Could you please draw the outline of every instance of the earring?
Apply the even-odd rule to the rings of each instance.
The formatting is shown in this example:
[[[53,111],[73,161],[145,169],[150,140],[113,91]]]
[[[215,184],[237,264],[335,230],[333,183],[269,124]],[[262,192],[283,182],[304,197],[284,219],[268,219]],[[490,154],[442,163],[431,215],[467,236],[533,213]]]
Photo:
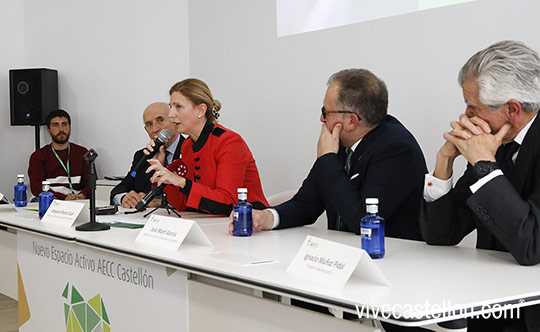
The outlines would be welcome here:
[[[203,115],[198,115],[198,118],[201,118],[202,116]]]

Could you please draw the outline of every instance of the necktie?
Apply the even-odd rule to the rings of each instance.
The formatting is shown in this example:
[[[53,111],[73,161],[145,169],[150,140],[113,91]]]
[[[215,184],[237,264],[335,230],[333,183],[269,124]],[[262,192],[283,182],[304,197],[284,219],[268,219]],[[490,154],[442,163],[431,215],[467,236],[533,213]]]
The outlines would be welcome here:
[[[165,151],[165,155],[164,164],[165,168],[169,163],[169,157],[171,153],[170,151],[166,150]]]
[[[345,164],[344,168],[347,175],[349,175],[350,170],[352,162],[352,156],[354,151],[350,148],[346,148],[346,157]],[[340,230],[340,231],[345,229],[345,226],[342,217],[338,213],[336,220],[336,230]]]
[[[346,156],[345,167],[345,171],[349,176],[351,166],[352,156],[354,151],[350,148],[347,148],[346,151]]]
[[[498,160],[498,162],[504,174],[509,178],[511,177],[514,164],[512,160],[512,157],[519,148],[521,146],[517,142],[513,141],[502,147],[500,157]]]

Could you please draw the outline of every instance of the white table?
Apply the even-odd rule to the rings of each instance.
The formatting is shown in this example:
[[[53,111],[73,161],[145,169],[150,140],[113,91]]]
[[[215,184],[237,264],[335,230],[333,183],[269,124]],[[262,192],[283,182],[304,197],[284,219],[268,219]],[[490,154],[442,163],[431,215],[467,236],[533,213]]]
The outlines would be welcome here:
[[[418,242],[387,238],[385,259],[374,261],[390,282],[391,289],[362,283],[352,278],[341,291],[327,288],[286,273],[285,270],[308,234],[360,248],[360,238],[353,234],[306,227],[257,233],[248,238],[231,237],[227,233],[228,219],[191,213],[182,213],[182,217],[196,220],[215,247],[183,247],[178,251],[169,251],[135,242],[138,230],[114,228],[103,232],[78,232],[71,228],[52,227],[35,220],[24,220],[15,213],[0,213],[0,224],[8,227],[40,234],[111,252],[189,272],[194,280],[203,279],[217,281],[218,288],[211,290],[219,292],[223,283],[240,287],[235,292],[223,291],[232,297],[246,295],[245,288],[264,292],[267,297],[284,297],[295,298],[355,314],[357,306],[372,309],[369,313],[379,309],[379,319],[406,326],[418,326],[501,310],[504,305],[525,306],[540,303],[540,266],[525,267],[518,265],[508,253],[457,247],[437,247]],[[275,263],[244,267],[228,259],[214,257],[217,251],[232,255],[241,255],[276,261]],[[297,309],[274,302],[271,307],[282,315],[292,311],[298,316]],[[223,306],[216,306],[213,312],[207,305],[198,317],[203,320],[208,311],[218,315]],[[204,293],[202,284],[191,285],[197,291],[189,294],[195,297]],[[248,297],[244,301],[256,301],[249,306],[254,307],[269,300]],[[334,318],[332,324],[350,324]]]

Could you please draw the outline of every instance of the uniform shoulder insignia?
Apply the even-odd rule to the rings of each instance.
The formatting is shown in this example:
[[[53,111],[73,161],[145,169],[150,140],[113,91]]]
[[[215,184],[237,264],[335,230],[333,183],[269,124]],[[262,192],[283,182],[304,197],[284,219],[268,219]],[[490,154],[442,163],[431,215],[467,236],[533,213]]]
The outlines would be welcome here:
[[[215,127],[212,132],[213,135],[219,137],[224,133],[227,131],[223,129],[218,127]]]

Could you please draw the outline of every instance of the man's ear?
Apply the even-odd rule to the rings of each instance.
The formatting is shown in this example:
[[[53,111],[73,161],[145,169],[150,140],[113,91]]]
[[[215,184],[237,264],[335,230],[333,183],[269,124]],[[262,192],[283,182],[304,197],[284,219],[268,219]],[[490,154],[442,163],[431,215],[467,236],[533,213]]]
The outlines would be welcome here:
[[[353,129],[355,129],[360,123],[358,116],[355,114],[348,114],[347,124]]]
[[[520,116],[523,111],[522,108],[521,104],[517,101],[513,99],[511,99],[506,103],[506,107],[508,108],[508,114],[510,122],[513,124],[517,123]]]

